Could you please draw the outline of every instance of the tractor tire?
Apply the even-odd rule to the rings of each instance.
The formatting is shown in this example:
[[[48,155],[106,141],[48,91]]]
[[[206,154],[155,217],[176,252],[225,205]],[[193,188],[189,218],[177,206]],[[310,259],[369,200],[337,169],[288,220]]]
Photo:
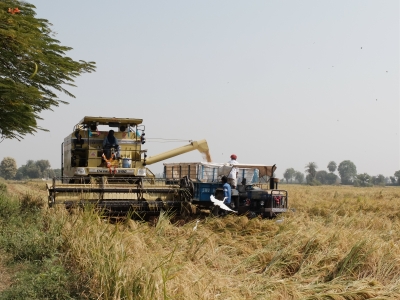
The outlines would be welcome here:
[[[256,213],[252,211],[248,211],[246,215],[247,215],[248,219],[252,219],[257,217],[257,214]]]

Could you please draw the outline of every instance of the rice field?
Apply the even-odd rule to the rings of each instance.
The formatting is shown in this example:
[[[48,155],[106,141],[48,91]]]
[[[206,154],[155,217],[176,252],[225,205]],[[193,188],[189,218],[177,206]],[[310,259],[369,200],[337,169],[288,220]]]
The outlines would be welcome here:
[[[77,211],[71,214],[61,208],[41,210],[48,231],[59,230],[61,261],[73,280],[68,285],[80,299],[396,299],[400,298],[400,187],[384,187],[358,188],[347,186],[316,186],[282,185],[289,193],[290,207],[296,210],[281,216],[276,220],[252,219],[242,216],[227,216],[223,218],[202,217],[195,230],[196,219],[180,220],[164,214],[152,223],[129,220],[123,220],[117,223],[109,222],[92,211]]]

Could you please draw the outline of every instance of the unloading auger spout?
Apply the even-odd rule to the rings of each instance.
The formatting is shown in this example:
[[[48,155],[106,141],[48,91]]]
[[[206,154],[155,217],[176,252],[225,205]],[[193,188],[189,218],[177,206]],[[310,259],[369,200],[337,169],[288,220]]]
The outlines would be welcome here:
[[[190,144],[170,150],[151,157],[147,158],[143,161],[143,165],[150,165],[179,155],[192,151],[197,150],[201,153],[207,155],[205,156],[209,157],[209,148],[206,140],[202,139],[204,140],[196,141],[192,141]]]

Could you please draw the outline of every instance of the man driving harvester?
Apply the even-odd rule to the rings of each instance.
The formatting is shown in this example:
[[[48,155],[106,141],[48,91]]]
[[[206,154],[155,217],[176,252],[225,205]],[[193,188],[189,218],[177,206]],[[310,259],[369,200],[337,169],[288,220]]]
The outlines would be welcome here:
[[[103,141],[103,151],[107,159],[110,159],[112,155],[111,150],[113,147],[115,151],[115,157],[118,159],[120,156],[120,147],[118,143],[118,141],[114,135],[114,130],[110,130],[108,134]]]

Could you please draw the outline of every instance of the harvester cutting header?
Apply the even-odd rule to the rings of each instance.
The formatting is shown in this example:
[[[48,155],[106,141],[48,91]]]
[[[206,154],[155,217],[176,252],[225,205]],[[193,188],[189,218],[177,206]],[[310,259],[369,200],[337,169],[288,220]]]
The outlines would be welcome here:
[[[145,127],[142,123],[143,119],[126,118],[84,117],[73,129],[72,133],[67,136],[62,144],[62,178],[53,178],[53,184],[47,185],[49,206],[64,204],[67,208],[88,203],[107,210],[110,214],[125,214],[129,211],[142,215],[157,215],[162,210],[174,210],[180,212],[194,207],[208,209],[214,206],[209,198],[223,200],[221,176],[229,174],[233,166],[228,164],[211,163],[211,158],[206,140],[192,141],[188,144],[157,155],[147,157],[147,149],[142,149],[142,145],[146,142]],[[270,217],[287,210],[287,191],[278,190],[278,181],[274,176],[276,166],[242,164],[236,166],[241,177],[237,187],[232,190],[232,202],[239,213]],[[164,178],[157,178],[146,166],[189,152],[197,149],[207,158],[207,162],[191,163],[176,163],[164,164]],[[268,187],[263,190],[263,185]]]

